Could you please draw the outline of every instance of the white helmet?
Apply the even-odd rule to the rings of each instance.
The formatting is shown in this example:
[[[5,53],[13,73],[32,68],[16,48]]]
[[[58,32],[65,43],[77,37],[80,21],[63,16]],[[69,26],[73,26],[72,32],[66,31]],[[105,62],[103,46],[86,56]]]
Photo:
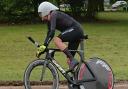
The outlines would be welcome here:
[[[51,3],[46,1],[44,2],[43,2],[39,5],[38,9],[38,13],[40,13],[40,16],[43,17],[47,15],[53,10],[57,10],[60,9]]]

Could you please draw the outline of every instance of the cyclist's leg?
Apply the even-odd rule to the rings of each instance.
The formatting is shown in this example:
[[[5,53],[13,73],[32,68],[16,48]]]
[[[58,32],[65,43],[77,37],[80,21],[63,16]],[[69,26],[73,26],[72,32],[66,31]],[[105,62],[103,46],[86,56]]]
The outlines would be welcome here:
[[[55,37],[54,40],[55,45],[62,51],[64,52],[69,59],[72,59],[73,57],[71,53],[69,51],[67,45],[62,41],[63,40],[58,37]]]
[[[75,56],[76,52],[75,50],[77,50],[80,42],[80,41],[73,41],[73,42],[69,42],[68,47],[69,50],[74,50],[74,51],[71,51],[71,53],[73,57]],[[78,64],[78,61],[75,58],[73,58],[74,60],[71,60],[68,57],[67,62],[71,67],[72,65],[74,66]],[[74,65],[74,64],[76,64]]]
[[[69,50],[68,49],[68,48],[62,41],[59,37],[55,37],[54,40],[55,43],[58,48],[66,54],[68,60],[67,63],[69,64],[69,68],[72,69],[78,64],[77,60],[74,60],[73,56]]]
[[[73,57],[75,53],[76,52],[73,52],[73,56],[71,52],[69,52],[68,48],[75,49],[77,49],[79,44],[79,41],[78,40],[83,36],[82,32],[78,29],[71,28],[63,32],[57,37],[54,38],[54,42],[58,48],[64,52],[67,56],[68,59],[70,59],[71,63],[73,58],[74,59]],[[67,47],[68,46],[63,43],[64,42],[69,42],[69,44],[70,47]],[[78,63],[76,60],[74,63],[73,61],[73,65]],[[76,42],[71,44],[70,42]],[[70,46],[75,46],[73,47]],[[75,45],[72,45],[73,44]]]
[[[77,50],[80,42],[79,40],[77,41],[69,42],[68,47],[69,50]],[[76,53],[76,51],[71,51],[71,53],[73,56],[74,57]]]
[[[73,57],[71,53],[69,52],[68,47],[67,45],[62,42],[68,42],[74,39],[74,37],[78,36],[76,34],[77,32],[78,31],[73,28],[70,28],[68,29],[63,32],[57,37],[54,38],[54,42],[57,47],[66,54],[66,55],[70,60],[74,58]]]
[[[64,52],[67,55],[67,53],[69,53],[69,52],[67,52],[68,49],[70,49],[70,50],[76,50],[78,47],[80,42],[80,39],[83,38],[83,33],[82,30],[80,28],[72,27],[67,30],[61,33],[58,37],[61,39],[61,42],[69,42],[68,46],[65,46],[65,49],[63,48],[63,50],[62,51],[64,51]],[[75,52],[71,52],[72,55],[74,56],[75,55]],[[64,43],[63,43],[64,44]],[[67,53],[66,52],[67,52]]]

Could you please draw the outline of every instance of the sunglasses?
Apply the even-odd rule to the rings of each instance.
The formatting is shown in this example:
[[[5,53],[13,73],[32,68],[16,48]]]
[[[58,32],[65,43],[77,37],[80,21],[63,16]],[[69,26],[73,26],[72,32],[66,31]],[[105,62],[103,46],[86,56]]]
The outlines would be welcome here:
[[[38,12],[39,17],[42,17],[42,12]]]

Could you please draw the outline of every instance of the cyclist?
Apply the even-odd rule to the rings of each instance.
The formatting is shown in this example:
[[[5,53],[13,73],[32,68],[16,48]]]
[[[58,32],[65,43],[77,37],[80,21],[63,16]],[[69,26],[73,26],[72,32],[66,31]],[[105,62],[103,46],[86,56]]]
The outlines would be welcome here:
[[[74,56],[76,52],[71,52],[68,50],[77,50],[78,46],[79,46],[80,40],[83,36],[83,32],[81,26],[78,22],[68,15],[62,12],[58,11],[60,9],[51,3],[46,1],[44,2],[43,2],[39,5],[38,9],[38,13],[42,20],[46,22],[48,26],[48,30],[46,40],[45,38],[44,44],[39,47],[37,53],[38,58],[39,56],[47,47],[49,43],[52,39],[54,37],[54,39],[53,39],[55,44],[57,47],[58,48],[66,54],[68,61],[67,61],[69,65],[69,68],[74,68],[78,63],[78,62],[75,58],[74,60]],[[56,37],[55,38],[54,35],[56,30],[56,29],[62,33]],[[64,43],[64,42],[68,42],[68,46]]]

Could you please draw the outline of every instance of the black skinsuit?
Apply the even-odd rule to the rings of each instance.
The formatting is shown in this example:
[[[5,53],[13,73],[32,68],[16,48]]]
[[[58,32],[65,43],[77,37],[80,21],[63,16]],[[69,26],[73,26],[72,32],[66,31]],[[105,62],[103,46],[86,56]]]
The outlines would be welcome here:
[[[57,30],[61,32],[61,33],[58,37],[64,42],[69,42],[68,47],[69,50],[77,50],[77,49],[79,45],[80,40],[83,36],[83,32],[81,26],[78,22],[68,15],[62,12],[58,11],[52,11],[51,14],[51,18],[49,22],[48,23],[48,31],[47,36],[45,40],[44,45],[47,46],[54,36],[55,32],[55,30]],[[75,53],[76,52],[71,52],[74,57]]]

